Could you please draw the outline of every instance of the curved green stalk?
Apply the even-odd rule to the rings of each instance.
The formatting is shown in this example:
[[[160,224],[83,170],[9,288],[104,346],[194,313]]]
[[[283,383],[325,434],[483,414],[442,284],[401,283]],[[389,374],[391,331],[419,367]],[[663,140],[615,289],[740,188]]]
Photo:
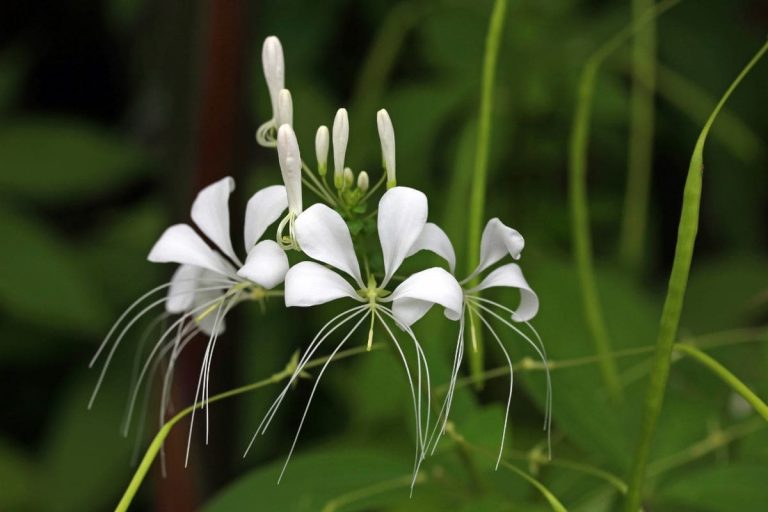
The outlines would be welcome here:
[[[596,284],[589,224],[589,216],[586,186],[588,138],[590,129],[591,107],[597,73],[604,60],[630,38],[647,23],[678,3],[681,0],[668,0],[659,4],[634,20],[632,24],[622,30],[597,50],[586,62],[580,78],[576,108],[570,139],[569,158],[569,196],[572,224],[571,228],[578,276],[581,289],[584,312],[597,355],[601,357],[600,368],[602,378],[611,397],[615,400],[620,400],[622,396],[622,389],[616,365],[609,355],[611,345],[604,319]]]
[[[683,203],[673,264],[660,323],[660,328],[645,401],[640,435],[632,464],[629,481],[630,486],[625,508],[626,512],[636,512],[641,505],[643,484],[653,436],[662,405],[671,362],[671,358],[684,300],[698,226],[703,170],[703,148],[712,125],[723,106],[736,88],[768,49],[767,42],[740,73],[722,97],[699,135],[690,163],[684,191]]]
[[[632,85],[630,101],[630,120],[628,150],[628,169],[624,208],[619,247],[619,255],[624,265],[636,273],[640,269],[642,262],[645,239],[653,154],[654,114],[654,100],[656,77],[656,27],[655,20],[651,19],[635,35],[632,50]],[[632,0],[633,19],[638,19],[649,9],[653,7],[654,0]]]
[[[681,352],[691,357],[709,369],[715,374],[734,391],[743,397],[767,423],[768,421],[768,405],[762,400],[747,386],[736,376],[716,360],[707,354],[690,344],[675,344],[675,351]]]
[[[210,404],[259,389],[279,382],[290,377],[293,373],[298,359],[294,356],[289,363],[286,368],[266,379],[221,393],[209,398],[208,400],[186,408],[178,413],[164,424],[153,439],[120,500],[115,509],[116,512],[123,512],[127,511],[157,455],[174,426],[197,409],[201,409]],[[340,352],[334,357],[335,360],[366,352],[367,348],[363,346]],[[322,365],[327,362],[327,358],[319,358],[306,364],[305,369],[309,369]]]
[[[489,23],[489,27],[485,43],[480,102],[478,132],[468,217],[467,252],[467,274],[471,274],[479,262],[480,239],[485,207],[485,200],[490,144],[495,75],[507,4],[507,0],[495,0]],[[469,351],[469,359],[470,373],[475,376],[482,372],[483,362],[483,347],[481,331],[477,330],[473,332],[473,349]],[[471,286],[477,283],[470,283]]]

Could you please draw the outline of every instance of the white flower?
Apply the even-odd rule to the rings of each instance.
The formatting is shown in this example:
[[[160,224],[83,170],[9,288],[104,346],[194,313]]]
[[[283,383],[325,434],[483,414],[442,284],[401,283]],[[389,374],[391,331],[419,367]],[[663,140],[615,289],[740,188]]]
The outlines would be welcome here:
[[[258,128],[256,136],[257,141],[261,146],[274,147],[275,145],[274,132],[280,125],[275,122],[278,117],[280,98],[280,92],[284,89],[285,79],[285,71],[284,58],[282,46],[278,38],[274,36],[270,36],[265,39],[262,49],[262,62],[265,79],[269,90],[272,113],[272,118]]]
[[[153,262],[172,262],[180,265],[168,284],[156,288],[143,296],[126,310],[110,331],[92,360],[92,365],[128,315],[152,295],[167,288],[167,295],[145,307],[126,324],[114,341],[106,359],[91,401],[95,398],[105,373],[118,346],[129,329],[152,309],[164,303],[167,314],[181,315],[160,336],[139,374],[131,396],[126,431],[141,384],[148,372],[153,373],[159,362],[168,356],[168,363],[164,380],[160,415],[161,426],[166,414],[170,380],[175,361],[185,346],[197,333],[202,332],[209,336],[196,395],[196,403],[201,393],[204,401],[208,395],[207,378],[217,336],[224,331],[224,318],[231,308],[243,300],[264,299],[271,289],[282,282],[288,269],[287,256],[274,240],[259,241],[266,229],[280,217],[288,204],[285,186],[268,186],[252,196],[246,207],[244,237],[246,258],[243,264],[235,252],[230,238],[229,197],[234,188],[234,179],[227,177],[208,186],[200,191],[192,206],[191,217],[198,229],[216,246],[214,250],[189,224],[178,224],[168,227],[151,249],[147,259]]]
[[[392,122],[389,115],[385,109],[382,109],[377,112],[377,125],[382,151],[382,157],[387,176],[387,188],[391,188],[396,186],[395,149],[395,137]]]
[[[430,399],[428,369],[425,356],[410,326],[421,317],[435,304],[441,305],[448,317],[455,320],[460,317],[463,305],[461,288],[455,278],[442,268],[430,268],[409,276],[390,292],[389,285],[405,258],[415,251],[414,246],[426,223],[428,210],[427,199],[423,193],[407,187],[395,187],[386,192],[380,200],[378,212],[378,231],[384,262],[384,275],[378,284],[372,274],[363,279],[350,232],[345,222],[337,212],[322,204],[314,204],[297,218],[295,227],[297,240],[303,252],[320,263],[306,260],[291,267],[285,279],[285,306],[311,307],[344,298],[359,303],[326,324],[307,348],[292,377],[278,397],[254,436],[264,433],[285,395],[312,356],[330,335],[346,323],[354,324],[331,354],[328,363],[364,321],[370,317],[369,347],[375,320],[380,323],[397,349],[406,370],[413,400],[420,455],[418,462],[422,461],[426,447],[425,433],[429,428]],[[415,386],[406,358],[389,322],[396,324],[407,333],[417,354],[417,376]],[[426,386],[426,419],[422,425],[422,365]],[[313,395],[327,364],[319,372]],[[428,243],[419,248],[432,249]]]
[[[510,373],[510,386],[498,462],[502,453],[513,386],[512,373],[512,361],[501,339],[487,317],[494,319],[507,327],[527,341],[541,358],[546,368],[546,352],[539,336],[528,322],[538,313],[539,299],[524,277],[521,268],[515,263],[507,263],[492,270],[475,286],[471,282],[508,255],[518,261],[524,247],[524,240],[520,233],[504,224],[497,218],[492,218],[486,225],[481,238],[480,261],[472,273],[460,282],[463,293],[463,303],[453,368],[448,392],[443,403],[432,437],[433,451],[446,426],[460,366],[463,359],[465,327],[468,316],[473,340],[477,328],[486,327],[506,358]],[[445,233],[435,224],[426,224],[413,249],[428,247],[447,261],[451,272],[455,271],[456,260],[453,246]],[[481,291],[498,287],[519,289],[520,301],[515,310],[479,295]],[[544,425],[548,432],[551,419],[551,385],[547,369],[547,402]],[[511,322],[524,323],[532,330],[533,339]],[[482,323],[479,327],[474,324],[476,319]]]

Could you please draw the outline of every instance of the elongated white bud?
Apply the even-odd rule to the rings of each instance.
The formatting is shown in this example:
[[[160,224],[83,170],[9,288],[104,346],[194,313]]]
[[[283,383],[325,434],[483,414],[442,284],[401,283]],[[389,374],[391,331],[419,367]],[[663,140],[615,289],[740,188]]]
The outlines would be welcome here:
[[[277,110],[275,114],[275,123],[278,128],[284,124],[286,124],[292,127],[293,123],[293,112],[292,97],[290,91],[287,89],[283,89],[279,91]]]
[[[274,36],[270,36],[265,39],[262,50],[262,63],[265,77],[269,91],[272,109],[273,118],[277,118],[279,94],[281,90],[284,89],[284,77],[285,73],[284,62],[284,58],[282,46],[278,38]]]
[[[327,172],[327,160],[329,148],[329,131],[327,126],[321,125],[317,131],[315,141],[315,147],[318,166],[318,172],[320,176],[325,176]]]
[[[289,213],[293,213],[297,215],[302,212],[302,185],[301,178],[302,164],[298,145],[296,137],[292,127],[287,124],[283,124],[278,130],[277,147],[281,171],[287,194]]]
[[[385,109],[382,109],[377,112],[377,124],[379,136],[381,144],[383,160],[387,175],[387,189],[396,186],[395,148],[395,138],[393,126],[389,115]]]
[[[368,191],[369,187],[369,177],[367,171],[362,171],[358,174],[357,183],[357,187],[360,191],[364,193]]]
[[[349,188],[354,184],[355,180],[353,171],[348,167],[344,169],[343,179],[344,177],[344,188]]]
[[[343,188],[343,176],[345,155],[349,137],[349,128],[348,115],[346,109],[340,108],[337,112],[334,120],[333,129],[333,143],[334,165],[334,184],[337,189]]]

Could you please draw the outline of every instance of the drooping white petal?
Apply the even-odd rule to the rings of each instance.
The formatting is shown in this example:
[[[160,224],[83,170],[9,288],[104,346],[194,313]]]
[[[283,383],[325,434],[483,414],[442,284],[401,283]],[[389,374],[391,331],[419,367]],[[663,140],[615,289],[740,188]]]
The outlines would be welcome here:
[[[301,179],[302,163],[296,136],[291,126],[285,124],[279,127],[277,146],[280,166],[287,193],[289,211],[298,214],[302,211],[302,187]]]
[[[460,317],[463,305],[463,292],[455,277],[442,268],[435,267],[414,274],[401,283],[385,301],[393,301],[393,312],[399,321],[408,326],[411,325],[423,316],[433,304],[439,304],[445,308],[445,314],[449,319],[456,320]]]
[[[284,124],[292,126],[293,122],[293,106],[291,92],[287,89],[283,89],[279,92],[278,99],[277,111],[275,115],[275,123],[278,128]]]
[[[427,198],[421,191],[406,187],[396,187],[389,190],[382,196],[379,205],[377,225],[384,259],[385,275],[382,286],[386,285],[402,263],[421,233],[426,223],[428,211]]]
[[[454,249],[447,235],[440,227],[433,223],[426,223],[421,233],[407,255],[410,256],[422,250],[428,250],[445,259],[449,266],[451,273],[454,273],[455,269],[456,258]]]
[[[249,252],[271,224],[278,220],[287,207],[287,196],[285,187],[281,185],[273,185],[264,188],[256,192],[249,200],[246,207],[244,231],[245,251]]]
[[[224,314],[227,308],[226,304],[217,302],[217,299],[222,298],[225,292],[215,290],[206,289],[195,294],[193,308],[199,309],[194,317],[194,319],[203,333],[209,336],[213,334],[220,334],[224,332],[226,327]],[[203,288],[209,288],[217,284],[216,275],[211,273],[204,269],[199,280],[199,286]],[[221,304],[221,312],[218,311]]]
[[[390,188],[396,186],[395,149],[395,136],[392,122],[389,115],[385,109],[382,109],[377,112],[377,126],[382,150],[382,154],[387,176],[387,187]]]
[[[500,260],[508,254],[515,259],[519,259],[524,246],[524,240],[521,234],[515,230],[505,225],[497,218],[490,219],[484,229],[481,240],[480,257],[480,262],[475,270],[470,277],[474,276]]]
[[[328,264],[352,276],[360,287],[363,287],[360,271],[351,236],[348,227],[340,215],[326,205],[318,203],[312,206],[305,211],[296,219],[295,226],[296,237],[301,250],[312,258]]]
[[[522,322],[530,320],[537,314],[539,307],[539,301],[537,295],[528,284],[523,275],[521,268],[516,263],[510,263],[493,270],[482,280],[480,284],[467,293],[471,293],[493,287],[507,287],[519,289],[521,297],[520,302],[512,317],[514,321]]]
[[[275,241],[271,240],[264,240],[255,245],[249,253],[244,266],[238,270],[237,275],[247,279],[257,284],[266,289],[270,289],[281,283],[284,279],[289,267],[288,259],[285,253]]]
[[[229,197],[235,186],[234,180],[230,177],[226,177],[200,190],[192,206],[191,215],[194,222],[207,237],[226,255],[239,264],[239,260],[232,246],[230,234],[230,220],[228,203]]]
[[[321,176],[325,176],[327,171],[327,160],[329,148],[329,130],[325,125],[319,127],[316,133],[315,144],[316,157],[318,165],[318,174]]]
[[[348,115],[346,109],[339,108],[335,117],[332,129],[333,133],[334,177],[334,183],[337,188],[342,188],[343,184],[343,177],[345,156],[349,137],[349,126]]]
[[[208,269],[221,275],[234,276],[234,269],[231,264],[207,245],[191,226],[184,224],[176,224],[166,229],[151,250],[148,256],[149,261],[162,263],[169,262],[192,265]]]
[[[175,314],[184,312],[189,310],[193,304],[195,297],[194,290],[199,287],[198,281],[204,269],[196,266],[183,264],[179,266],[172,276],[165,306],[167,312]]]
[[[364,300],[357,295],[354,289],[345,279],[335,272],[315,262],[300,262],[289,269],[285,279],[285,303],[287,307],[295,306],[306,307],[321,304],[341,298],[347,297],[360,301]]]
[[[285,72],[284,63],[284,58],[282,46],[278,38],[274,36],[270,36],[265,39],[262,50],[262,62],[265,78],[268,86],[272,108],[273,118],[277,116],[279,93],[284,87],[284,76]]]

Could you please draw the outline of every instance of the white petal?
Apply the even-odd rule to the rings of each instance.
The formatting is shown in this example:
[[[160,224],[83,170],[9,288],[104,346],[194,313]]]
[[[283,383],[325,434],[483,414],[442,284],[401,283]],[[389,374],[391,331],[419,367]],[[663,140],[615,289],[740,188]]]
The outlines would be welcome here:
[[[170,262],[193,265],[205,268],[222,275],[229,276],[234,276],[234,269],[224,258],[209,247],[203,240],[188,224],[178,224],[167,228],[152,248],[148,256],[149,261],[162,263]]]
[[[382,154],[387,175],[387,188],[393,188],[396,184],[395,153],[395,137],[392,122],[389,115],[385,109],[382,109],[377,112],[377,126],[382,150]]]
[[[287,196],[285,187],[281,185],[273,185],[262,189],[255,193],[247,203],[245,217],[245,228],[244,235],[246,254],[250,251],[258,240],[262,237],[268,226],[278,220],[287,207]]]
[[[353,287],[337,273],[315,262],[301,262],[290,268],[285,279],[285,303],[287,307],[295,306],[304,307],[318,305],[341,298],[348,297],[360,301],[364,300],[356,294]]]
[[[265,39],[262,50],[262,61],[265,78],[268,86],[274,119],[277,113],[279,92],[284,88],[284,58],[282,46],[278,38],[274,36],[270,36]]]
[[[223,333],[226,327],[224,313],[227,310],[224,304],[219,312],[219,305],[216,301],[226,293],[222,290],[205,290],[195,294],[193,308],[201,308],[196,313],[194,318],[203,333],[209,336],[215,333],[219,334]],[[208,288],[218,285],[217,276],[205,270],[200,275],[199,286],[204,288]]]
[[[340,215],[335,211],[323,204],[315,204],[297,217],[295,224],[295,232],[298,243],[302,251],[312,258],[328,264],[352,276],[360,287],[363,287],[359,266],[348,227]]]
[[[315,145],[316,157],[318,165],[318,172],[321,176],[325,176],[327,171],[327,161],[329,146],[329,131],[327,126],[321,125],[316,132]]]
[[[438,304],[444,307],[446,316],[454,320],[460,317],[463,305],[463,293],[459,284],[453,276],[445,270],[441,268],[434,267],[414,274],[401,283],[386,300],[393,302],[393,312],[400,322],[406,325],[411,325],[425,314],[433,304]]]
[[[476,287],[470,290],[469,293],[493,287],[508,287],[520,289],[521,298],[516,312],[512,315],[512,319],[519,322],[527,321],[533,318],[537,314],[539,307],[539,301],[536,294],[527,283],[519,266],[513,262],[502,266],[494,270]]]
[[[493,218],[487,222],[482,235],[480,253],[480,263],[473,273],[471,277],[476,275],[500,260],[508,254],[515,259],[519,259],[524,246],[524,240],[521,234],[515,230],[505,225],[497,218]]]
[[[264,240],[254,246],[249,253],[244,266],[239,269],[237,274],[267,289],[271,289],[279,284],[283,281],[288,270],[289,264],[288,259],[285,253],[275,241],[269,240]]]
[[[384,259],[385,275],[382,286],[386,285],[402,263],[421,233],[426,223],[428,211],[427,198],[422,192],[411,188],[403,187],[394,187],[386,192],[380,200],[378,212],[378,230]]]
[[[427,223],[416,241],[411,248],[407,256],[410,256],[422,250],[428,250],[442,257],[449,265],[451,273],[455,273],[455,266],[456,258],[454,249],[447,235],[440,227],[433,223]]]
[[[240,263],[233,249],[230,236],[230,223],[228,203],[229,197],[235,186],[234,180],[230,177],[226,177],[206,187],[199,192],[192,206],[191,215],[192,219],[204,234],[226,255],[234,261]]]
[[[277,145],[280,167],[287,194],[289,211],[298,214],[302,212],[302,162],[295,133],[290,125],[284,124],[278,129],[278,140]]]
[[[179,266],[172,276],[165,306],[167,312],[176,314],[184,312],[189,310],[194,302],[195,296],[194,290],[199,287],[198,281],[204,269],[200,267],[185,264]]]

